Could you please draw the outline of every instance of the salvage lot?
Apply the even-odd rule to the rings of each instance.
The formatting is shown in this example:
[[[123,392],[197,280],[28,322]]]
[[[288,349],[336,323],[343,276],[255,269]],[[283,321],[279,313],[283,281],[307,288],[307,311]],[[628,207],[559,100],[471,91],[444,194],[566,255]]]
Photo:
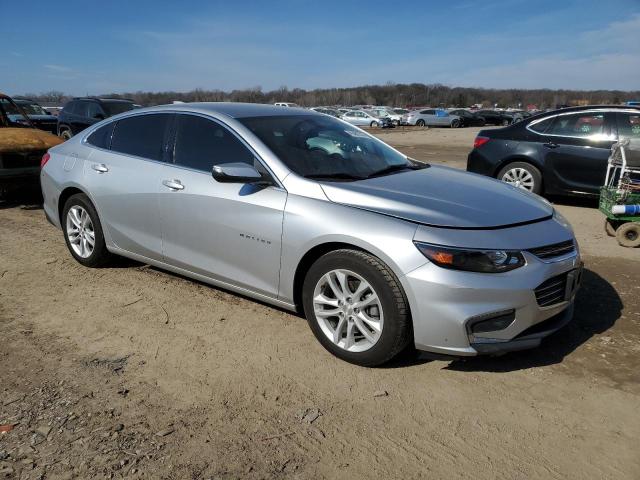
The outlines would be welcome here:
[[[409,353],[384,369],[365,369],[344,363],[324,351],[298,316],[134,262],[123,261],[111,269],[89,270],[76,263],[67,252],[60,232],[47,224],[42,211],[25,197],[0,205],[0,372],[0,425],[13,425],[13,430],[0,436],[0,473],[19,478],[72,478],[120,478],[403,478],[638,478],[640,474],[640,418],[637,414],[640,391],[640,250],[624,249],[603,233],[603,216],[588,202],[554,198],[560,211],[573,223],[582,249],[586,269],[573,323],[546,341],[540,349],[500,357],[458,360],[423,358]],[[459,129],[397,129],[375,133],[416,159],[462,168],[477,128]]]

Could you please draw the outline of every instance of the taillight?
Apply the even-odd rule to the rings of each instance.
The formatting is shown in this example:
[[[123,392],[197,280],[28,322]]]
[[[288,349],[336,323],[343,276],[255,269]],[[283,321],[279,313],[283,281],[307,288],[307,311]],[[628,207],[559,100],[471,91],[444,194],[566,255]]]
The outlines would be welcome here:
[[[48,152],[44,154],[41,160],[40,167],[43,168],[49,160],[50,159],[50,155]]]
[[[478,148],[489,142],[490,138],[488,137],[481,136],[477,136],[474,141],[474,145],[473,143],[474,148]]]

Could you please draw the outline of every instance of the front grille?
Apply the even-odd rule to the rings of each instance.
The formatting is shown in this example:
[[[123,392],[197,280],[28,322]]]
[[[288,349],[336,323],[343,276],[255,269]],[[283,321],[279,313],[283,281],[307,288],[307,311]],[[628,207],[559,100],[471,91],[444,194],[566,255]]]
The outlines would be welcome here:
[[[575,244],[572,240],[562,242],[541,247],[531,249],[527,250],[534,255],[541,259],[547,259],[561,256],[566,255],[575,251]]]
[[[27,154],[10,153],[0,154],[0,166],[7,169],[14,168],[22,168],[39,166],[42,156],[44,152],[35,154],[31,153]]]
[[[540,307],[545,307],[554,305],[565,301],[565,295],[567,283],[567,278],[569,271],[547,280],[541,284],[534,290],[537,302]]]

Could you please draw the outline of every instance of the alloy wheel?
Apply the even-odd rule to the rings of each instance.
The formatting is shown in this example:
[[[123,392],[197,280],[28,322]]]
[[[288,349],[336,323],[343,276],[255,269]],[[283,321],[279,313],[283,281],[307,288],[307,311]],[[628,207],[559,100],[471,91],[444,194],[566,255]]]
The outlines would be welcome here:
[[[532,175],[528,170],[519,167],[515,167],[505,172],[502,178],[503,181],[516,187],[524,189],[529,191],[533,191],[535,184],[534,179]]]
[[[68,239],[72,249],[79,257],[84,258],[90,257],[94,250],[95,244],[95,230],[90,216],[84,208],[78,205],[75,205],[68,210],[66,221],[66,231]]]
[[[314,316],[322,331],[328,339],[341,348],[350,352],[362,352],[368,350],[374,346],[381,336],[384,322],[384,316],[381,301],[374,289],[363,277],[351,271],[342,269],[336,269],[325,274],[318,281],[314,289],[313,300]]]

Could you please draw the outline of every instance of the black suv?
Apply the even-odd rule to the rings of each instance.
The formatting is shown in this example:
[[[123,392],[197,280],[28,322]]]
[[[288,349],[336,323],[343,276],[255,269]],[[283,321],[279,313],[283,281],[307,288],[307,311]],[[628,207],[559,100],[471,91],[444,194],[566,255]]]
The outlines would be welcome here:
[[[134,104],[131,100],[86,97],[88,98],[75,98],[66,104],[59,114],[58,118],[57,129],[58,135],[66,140],[90,126],[106,118],[134,109]]]
[[[582,194],[597,194],[605,179],[608,158],[612,144],[620,138],[640,138],[640,108],[625,106],[588,106],[568,108],[538,114],[504,128],[479,131],[474,143],[474,147],[468,156],[467,170],[500,179],[515,186],[537,193],[569,195]]]

